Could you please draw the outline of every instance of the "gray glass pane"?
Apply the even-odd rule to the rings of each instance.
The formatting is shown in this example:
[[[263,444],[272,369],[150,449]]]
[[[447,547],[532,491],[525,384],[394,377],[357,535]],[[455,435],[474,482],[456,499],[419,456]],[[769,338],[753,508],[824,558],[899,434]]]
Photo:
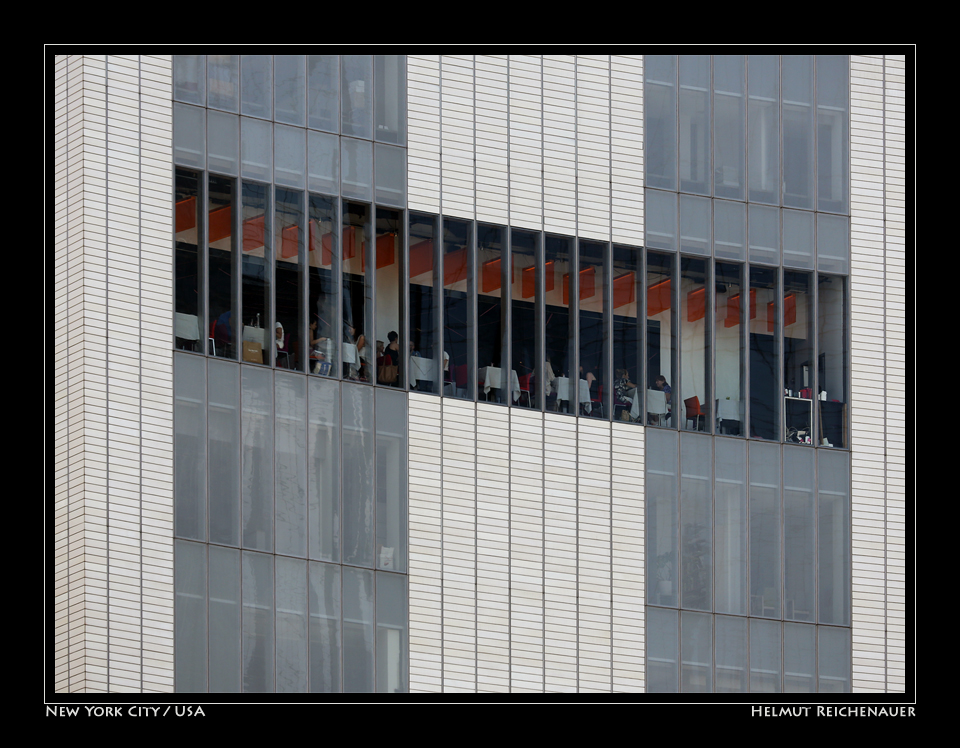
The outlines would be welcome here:
[[[407,679],[406,675],[408,667],[406,622],[407,618],[407,594],[406,577],[400,575],[377,572],[376,604],[377,618],[377,692],[400,693],[407,691]]]
[[[715,573],[716,584],[715,607],[716,612],[746,615],[748,594],[747,579],[747,512],[745,444],[741,441],[717,439],[715,443],[716,456],[715,469],[715,509],[716,519],[714,543]]]
[[[748,55],[748,131],[747,135],[749,186],[749,198],[751,202],[759,202],[777,205],[780,201],[780,61],[778,55]]]
[[[235,55],[207,55],[207,107],[221,109],[232,112],[238,112],[238,71],[239,57]]]
[[[815,643],[816,626],[791,623],[783,623],[783,691],[787,693],[816,692]]]
[[[305,181],[306,149],[306,130],[277,124],[274,129],[274,181],[279,184],[303,188]]]
[[[372,143],[348,138],[341,138],[341,192],[344,196],[357,198],[369,201],[373,199],[373,158]]]
[[[308,627],[307,604],[307,561],[278,557],[276,562],[276,692],[308,692]]]
[[[671,190],[677,190],[677,57],[673,55],[646,55],[644,61],[644,132],[646,140],[645,157],[645,181],[648,186]]]
[[[750,494],[749,498],[750,516],[750,615],[779,619],[781,607],[780,447],[772,444],[750,443],[749,448]]]
[[[343,562],[369,567],[375,566],[374,548],[375,540],[374,513],[374,452],[373,389],[360,385],[344,384],[342,388],[342,430]]]
[[[814,137],[813,74],[813,55],[788,55],[782,57],[783,177],[783,206],[810,209],[814,209]]]
[[[173,115],[174,145],[174,163],[181,165],[205,169],[205,109],[175,102]]]
[[[681,251],[703,255],[709,255],[711,250],[711,227],[712,223],[711,210],[711,199],[680,195],[680,245]]]
[[[374,55],[375,96],[375,140],[397,144],[404,144],[406,132],[406,96],[405,55]]]
[[[204,446],[206,442],[205,389],[205,360],[199,357],[180,354],[174,356],[175,414],[175,536],[206,540],[206,454]]]
[[[676,251],[678,246],[677,235],[677,194],[663,192],[655,190],[645,190],[645,196],[646,200],[645,225],[646,246],[650,248],[658,248]]]
[[[240,551],[211,545],[209,549],[209,623],[210,627],[209,644],[209,689],[211,693],[241,692],[241,594]]]
[[[815,598],[815,564],[816,556],[815,537],[814,451],[800,446],[785,446],[783,451],[784,479],[783,503],[784,561],[784,618],[788,620],[816,621]]]
[[[273,441],[273,375],[272,371],[243,366],[242,371],[242,500],[243,547],[269,551],[273,549],[274,450]]]
[[[175,541],[175,688],[177,692],[203,692],[207,691],[206,676],[207,653],[206,648],[206,554],[204,545],[181,541]]]
[[[274,668],[275,657],[274,616],[274,579],[273,556],[258,553],[242,552],[242,642],[243,692],[271,692],[275,691]]]
[[[752,204],[748,206],[749,232],[749,261],[773,265],[778,265],[780,261],[780,209]]]
[[[647,601],[652,604],[676,607],[679,588],[679,567],[677,549],[678,513],[677,480],[678,448],[677,432],[649,429],[647,433],[645,466],[646,507]]]
[[[646,690],[651,693],[679,693],[679,677],[678,662],[679,646],[678,611],[655,608],[648,608],[646,618]]]
[[[376,201],[383,204],[404,207],[406,202],[405,187],[406,183],[406,149],[385,145],[377,143],[375,147],[375,167]]]
[[[339,131],[339,55],[308,55],[307,60],[307,117],[307,127],[334,132]]]
[[[274,60],[274,119],[278,122],[301,126],[305,125],[305,84],[306,80],[305,59],[303,55],[275,55]]]
[[[339,478],[340,456],[340,400],[339,385],[335,382],[310,379],[309,391],[308,496],[310,557],[333,561],[340,561],[340,482]]]
[[[307,136],[308,166],[308,190],[331,195],[339,194],[340,147],[339,138],[335,135],[324,133],[308,131]]]
[[[714,59],[714,194],[738,200],[744,200],[745,181],[745,152],[746,136],[744,82],[744,57],[740,55],[716,55]]]
[[[209,479],[208,483],[210,514],[209,538],[211,542],[234,546],[240,546],[240,374],[239,365],[210,360],[207,367],[208,387],[208,427]]]
[[[707,195],[711,194],[713,180],[711,176],[711,123],[710,100],[711,76],[709,55],[679,55],[679,166],[681,191]]]
[[[749,688],[747,673],[747,643],[748,619],[723,616],[715,616],[715,690],[719,693],[747,692]]]
[[[205,102],[205,55],[173,55],[173,66],[174,90],[173,96],[175,100],[197,105],[203,106]]]
[[[344,567],[342,572],[343,578],[343,691],[353,693],[375,691],[374,650],[374,572]]]
[[[307,473],[306,378],[295,374],[289,374],[277,371],[275,376],[276,416],[275,427],[276,465],[276,552],[294,556],[305,556],[307,549]]]
[[[822,272],[845,274],[849,272],[849,217],[823,214],[817,214],[817,267]]]
[[[779,621],[764,621],[757,619],[750,619],[750,692],[757,693],[762,692],[777,693],[781,692],[781,625]]]
[[[272,72],[272,55],[242,55],[241,60],[241,93],[242,99],[241,114],[268,119],[272,119],[272,105],[273,101],[272,88],[273,77]]]
[[[241,162],[242,176],[268,182],[272,180],[273,166],[273,127],[271,123],[245,117],[241,117]]]
[[[806,268],[813,268],[814,238],[814,212],[785,210],[782,212],[783,228],[783,263],[785,267]]]
[[[717,200],[714,204],[714,255],[719,258],[725,258],[741,260],[745,259],[746,249],[745,204]]]
[[[693,692],[713,692],[713,657],[712,616],[708,614],[694,613],[683,611],[681,615],[681,691],[686,693]]]
[[[681,439],[680,523],[681,545],[680,573],[681,583],[681,607],[702,610],[712,610],[712,597],[713,557],[712,534],[713,526],[711,489],[712,437],[683,433]]]
[[[208,169],[215,172],[235,176],[239,173],[239,116],[211,110],[207,114],[207,133]]]
[[[818,663],[819,668],[818,689],[820,693],[850,693],[850,667],[851,657],[850,630],[822,626],[818,628],[819,636]]]
[[[341,668],[341,567],[311,561],[309,565],[310,583],[310,630],[309,634],[310,660],[310,692],[339,692],[341,688],[340,672]]]
[[[816,60],[817,68],[817,173],[818,177],[817,192],[819,210],[846,213],[849,209],[848,197],[849,185],[849,139],[848,135],[849,87],[849,58],[845,55],[818,55]]]
[[[849,581],[850,577],[849,478],[849,454],[818,449],[818,570],[819,622],[843,625],[850,625]]]
[[[377,509],[377,568],[401,571],[406,570],[406,506],[407,484],[406,422],[407,398],[403,393],[378,390],[376,394],[376,413]]]
[[[373,137],[373,111],[372,101],[373,85],[372,55],[342,55],[341,60],[341,134],[370,139]]]

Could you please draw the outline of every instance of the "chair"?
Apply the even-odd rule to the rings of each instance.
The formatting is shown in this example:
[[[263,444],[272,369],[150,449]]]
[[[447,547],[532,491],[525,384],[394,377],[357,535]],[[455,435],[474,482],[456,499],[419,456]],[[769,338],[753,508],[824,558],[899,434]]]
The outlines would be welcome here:
[[[704,426],[705,428],[707,414],[706,409],[702,409],[697,396],[693,396],[684,400],[685,419],[685,423],[691,421],[695,421],[695,430],[700,431],[700,417],[704,418]]]
[[[216,338],[215,338],[217,322],[214,320],[211,324],[210,333],[208,339],[208,343],[212,346],[213,350],[213,356],[217,356],[216,345]]]
[[[284,339],[284,345],[282,350],[277,351],[276,356],[276,366],[279,368],[284,368],[290,369],[290,334],[285,334]],[[284,360],[285,365],[281,367],[281,360]]]
[[[526,395],[527,401],[527,406],[531,408],[531,399],[530,392],[531,388],[530,386],[531,374],[526,374],[519,377],[519,392],[518,405],[521,404],[524,395]]]
[[[603,405],[603,394],[604,390],[603,385],[599,385],[597,395],[595,398],[591,395],[591,414],[592,416],[595,412],[598,418],[604,418]]]
[[[661,390],[648,389],[646,398],[648,422],[650,421],[650,416],[656,416],[658,420],[657,425],[664,425],[664,421],[667,414],[667,408],[666,393]]]

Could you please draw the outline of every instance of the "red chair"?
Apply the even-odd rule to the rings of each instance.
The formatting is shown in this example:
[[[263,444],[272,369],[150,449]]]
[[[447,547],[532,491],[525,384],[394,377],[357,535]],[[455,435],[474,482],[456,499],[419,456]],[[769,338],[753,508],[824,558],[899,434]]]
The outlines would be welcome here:
[[[518,405],[521,404],[523,396],[526,395],[527,401],[527,407],[532,407],[530,391],[531,391],[531,387],[530,383],[532,375],[530,373],[518,377],[519,387],[520,393],[518,399]]]
[[[604,391],[602,383],[598,388],[598,392],[596,397],[591,396],[591,415],[595,412],[600,411],[597,417],[604,418],[603,407],[603,393]]]
[[[685,419],[685,423],[693,420],[696,424],[696,430],[700,431],[700,418],[704,418],[704,426],[706,421],[707,413],[706,409],[701,407],[698,397],[695,396],[684,400]]]

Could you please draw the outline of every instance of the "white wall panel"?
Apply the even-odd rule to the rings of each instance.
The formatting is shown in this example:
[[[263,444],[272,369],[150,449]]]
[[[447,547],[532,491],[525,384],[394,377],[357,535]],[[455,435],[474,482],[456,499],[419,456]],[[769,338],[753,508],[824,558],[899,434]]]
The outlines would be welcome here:
[[[407,56],[407,117],[407,189],[409,209],[440,214],[440,179],[441,175],[440,152],[441,131],[440,108],[440,56]]]
[[[443,215],[471,219],[475,218],[474,127],[474,73],[473,56],[442,56],[440,66],[441,89],[440,96],[441,106],[442,192],[441,203]]]
[[[543,61],[543,81],[544,215],[544,230],[572,236],[576,234],[576,182],[577,174],[576,151],[576,93],[575,60],[574,56],[544,56]]]
[[[543,147],[542,118],[542,66],[540,56],[509,56],[509,151],[510,223],[513,227],[537,230],[542,228],[543,218],[542,151]]]
[[[644,176],[643,145],[643,56],[612,56],[610,64],[611,103],[611,167],[610,172],[612,237],[613,241],[639,246],[643,245],[644,207],[643,180]]]
[[[509,65],[507,56],[478,55],[475,59],[476,103],[475,133],[476,143],[476,216],[478,220],[504,225],[509,222],[509,208],[508,139],[509,133],[508,110],[508,77]]]
[[[578,206],[578,233],[580,237],[605,241],[610,239],[610,147],[610,56],[578,56],[576,70]]]

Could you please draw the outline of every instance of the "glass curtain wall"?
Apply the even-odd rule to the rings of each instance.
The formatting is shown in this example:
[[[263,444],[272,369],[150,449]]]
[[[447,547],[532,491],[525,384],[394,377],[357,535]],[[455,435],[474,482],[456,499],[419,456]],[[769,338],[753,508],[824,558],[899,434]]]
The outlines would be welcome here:
[[[340,273],[340,255],[337,237],[337,202],[335,198],[311,194],[309,198],[308,249],[309,291],[308,300],[309,372],[316,374],[336,377],[339,357],[336,332],[339,328],[337,316],[338,307],[337,302]]]
[[[373,331],[368,328],[373,319],[373,273],[367,273],[371,251],[372,218],[370,205],[343,200],[342,209],[342,304],[343,326],[342,357],[344,378],[357,381],[370,382],[373,369]]]
[[[203,351],[202,342],[200,312],[201,305],[200,294],[203,286],[201,281],[199,204],[200,194],[200,182],[196,172],[178,168],[175,174],[175,255],[174,259],[175,273],[175,346],[180,350]]]
[[[268,311],[272,311],[270,297],[272,258],[268,238],[270,234],[267,224],[270,187],[245,181],[242,185],[242,298],[243,322],[241,338],[242,344],[241,360],[248,363],[269,364],[273,363],[271,339],[276,335],[269,331]]]
[[[450,369],[448,353],[441,345],[439,318],[440,314],[438,275],[435,263],[439,217],[411,212],[409,216],[409,265],[408,269],[410,352],[410,387],[420,391],[453,394],[453,373]]]
[[[452,373],[453,395],[458,398],[473,400],[476,395],[476,366],[474,360],[474,325],[470,275],[469,271],[473,237],[473,222],[443,218],[443,321],[444,327],[443,344],[445,354],[449,356],[449,366]]]
[[[676,427],[676,421],[672,419],[676,404],[671,383],[677,368],[676,352],[677,348],[676,334],[677,326],[674,299],[676,256],[647,251],[646,272],[646,397],[647,423],[651,425]]]
[[[505,279],[510,277],[506,268],[506,228],[501,226],[477,224],[477,247],[476,268],[477,288],[477,347],[478,387],[483,398],[490,401],[507,402],[502,377],[502,369],[507,359],[506,342],[506,295],[503,291]]]
[[[408,346],[408,341],[401,339],[402,325],[401,309],[404,284],[402,271],[404,226],[402,212],[378,207],[376,211],[376,359],[374,363],[377,371],[376,382],[380,384],[395,387],[403,387],[407,379],[403,365],[406,355],[404,348]]]
[[[208,207],[207,224],[208,240],[207,257],[209,282],[208,287],[208,353],[221,357],[236,359],[239,315],[234,313],[237,308],[235,284],[235,256],[234,226],[236,187],[235,179],[210,175],[208,183]]]
[[[579,406],[581,415],[604,417],[609,413],[609,402],[610,385],[607,374],[607,359],[609,347],[608,322],[606,303],[608,296],[606,264],[607,244],[581,240],[579,246],[578,300],[579,370],[580,387]]]
[[[613,244],[612,310],[613,336],[612,340],[614,373],[612,400],[615,420],[641,421],[644,376],[642,342],[643,321],[639,314],[644,299],[643,288],[644,271],[642,249]]]
[[[540,326],[538,312],[539,305],[537,267],[537,258],[540,240],[539,233],[516,230],[510,232],[511,240],[511,269],[510,273],[511,301],[511,360],[510,387],[512,404],[539,409],[540,400],[536,392],[536,385],[538,381],[537,364],[541,357],[538,347],[537,332]]]
[[[302,332],[303,258],[302,226],[304,213],[302,192],[278,187],[276,193],[274,229],[274,247],[276,247],[275,288],[276,303],[273,330],[270,338],[274,346],[274,360],[277,367],[296,370],[301,370]]]
[[[574,250],[574,239],[546,234],[544,245],[544,268],[543,272],[545,321],[544,379],[544,396],[547,409],[576,414],[576,401],[571,409],[570,381],[576,373],[577,346],[574,321],[569,292],[569,277]]]

